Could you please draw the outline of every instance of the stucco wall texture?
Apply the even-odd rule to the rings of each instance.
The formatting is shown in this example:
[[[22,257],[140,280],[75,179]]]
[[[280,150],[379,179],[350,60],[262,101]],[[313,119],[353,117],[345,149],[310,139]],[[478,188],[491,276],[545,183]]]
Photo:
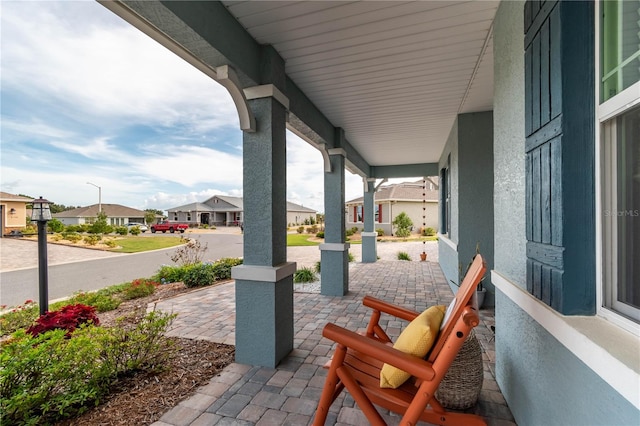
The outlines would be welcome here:
[[[638,425],[638,411],[627,401],[504,294],[496,291],[496,369],[497,381],[518,425]],[[524,142],[524,42],[523,15],[524,1],[510,1],[500,3],[494,24],[494,160],[495,270],[514,284],[524,288],[526,284],[525,184]]]

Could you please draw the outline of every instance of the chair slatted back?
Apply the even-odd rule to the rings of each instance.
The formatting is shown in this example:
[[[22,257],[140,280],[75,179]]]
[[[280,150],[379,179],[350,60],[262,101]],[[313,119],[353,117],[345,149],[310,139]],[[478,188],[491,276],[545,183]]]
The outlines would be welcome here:
[[[447,339],[452,332],[456,322],[461,316],[465,307],[471,303],[477,310],[477,302],[475,294],[478,285],[484,276],[486,269],[485,264],[481,255],[477,254],[467,272],[461,284],[455,297],[456,301],[454,307],[431,350],[427,361],[433,362],[436,360],[439,353],[444,346]]]

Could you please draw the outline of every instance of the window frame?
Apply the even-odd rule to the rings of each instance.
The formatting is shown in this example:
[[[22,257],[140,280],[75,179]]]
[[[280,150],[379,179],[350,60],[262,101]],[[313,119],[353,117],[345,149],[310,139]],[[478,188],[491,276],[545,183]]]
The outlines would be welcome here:
[[[617,206],[617,179],[607,180],[615,166],[617,144],[606,145],[612,135],[616,135],[616,118],[640,104],[640,80],[619,93],[601,103],[601,93],[602,73],[601,60],[603,47],[601,41],[601,21],[602,1],[597,1],[595,7],[595,36],[596,40],[595,63],[596,70],[595,89],[595,97],[596,125],[598,129],[595,133],[596,183],[595,187],[596,197],[596,257],[597,315],[606,319],[637,336],[640,336],[640,324],[614,309],[618,301],[609,303],[610,298],[615,294],[614,288],[617,277],[617,265],[612,268],[605,269],[605,265],[617,263],[609,261],[617,249],[617,228],[611,215],[606,216],[605,212],[615,210]]]

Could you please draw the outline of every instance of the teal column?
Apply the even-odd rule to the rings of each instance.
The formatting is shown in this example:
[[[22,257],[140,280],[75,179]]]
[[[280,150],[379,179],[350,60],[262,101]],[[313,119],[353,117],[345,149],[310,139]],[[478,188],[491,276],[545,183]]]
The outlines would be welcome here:
[[[366,190],[364,194],[364,203],[363,208],[364,212],[364,229],[362,233],[362,263],[373,263],[377,261],[377,251],[376,247],[377,237],[377,233],[374,228],[375,208],[375,179],[366,179],[365,184],[366,186]]]
[[[325,243],[320,245],[321,255],[321,294],[331,296],[344,296],[348,291],[348,252],[350,245],[345,242],[345,214],[344,210],[345,196],[345,150],[337,148],[328,150],[331,168],[331,172],[325,172],[324,177],[325,233]]]
[[[256,133],[245,132],[243,138],[243,197],[244,219],[244,264],[232,269],[232,276],[236,281],[236,341],[235,360],[239,363],[270,367],[275,367],[293,348],[293,275],[297,265],[286,261],[286,116],[286,108],[273,97],[269,96],[248,101],[256,120]]]

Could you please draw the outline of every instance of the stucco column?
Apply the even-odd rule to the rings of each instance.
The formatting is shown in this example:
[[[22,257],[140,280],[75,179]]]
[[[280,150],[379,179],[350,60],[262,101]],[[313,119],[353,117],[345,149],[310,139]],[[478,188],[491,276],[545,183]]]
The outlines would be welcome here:
[[[345,196],[345,151],[341,149],[328,149],[331,171],[324,174],[325,236],[325,243],[320,245],[321,255],[321,294],[331,296],[344,296],[348,291],[348,251],[351,244],[345,243],[345,214],[344,210]]]
[[[374,204],[375,192],[375,179],[365,179],[365,186],[366,190],[363,199],[364,228],[362,234],[362,263],[371,263],[376,262],[377,258],[377,248],[376,250],[377,233],[374,228],[375,208]]]
[[[243,138],[243,196],[244,218],[244,264],[232,269],[232,276],[236,281],[236,345],[235,358],[237,363],[274,367],[293,349],[293,274],[297,265],[286,261],[286,137],[285,132],[286,108],[273,97],[263,97],[248,101],[256,120],[256,133],[245,132]]]

